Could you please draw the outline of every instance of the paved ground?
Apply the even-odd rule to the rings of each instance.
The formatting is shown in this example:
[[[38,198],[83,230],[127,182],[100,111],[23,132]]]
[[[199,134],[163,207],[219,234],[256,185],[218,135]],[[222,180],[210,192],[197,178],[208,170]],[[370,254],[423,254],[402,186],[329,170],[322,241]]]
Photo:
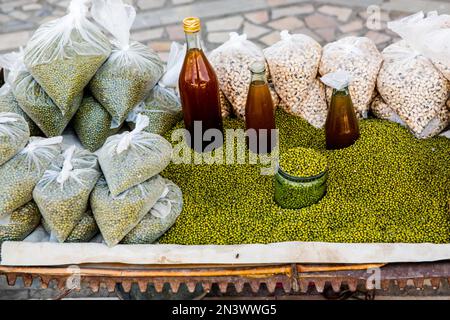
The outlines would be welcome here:
[[[138,13],[133,29],[133,38],[147,44],[160,53],[162,59],[167,59],[171,41],[185,41],[180,21],[186,16],[196,15],[202,18],[205,44],[209,51],[226,40],[230,31],[246,32],[249,38],[257,42],[264,47],[279,40],[279,31],[284,29],[311,35],[323,44],[347,35],[364,35],[373,39],[381,49],[394,40],[396,36],[386,29],[386,22],[419,10],[437,10],[441,13],[450,13],[450,1],[446,0],[429,1],[425,0],[125,0],[137,7]],[[63,15],[70,0],[0,0],[0,52],[6,52],[25,45],[30,36],[39,24]]]

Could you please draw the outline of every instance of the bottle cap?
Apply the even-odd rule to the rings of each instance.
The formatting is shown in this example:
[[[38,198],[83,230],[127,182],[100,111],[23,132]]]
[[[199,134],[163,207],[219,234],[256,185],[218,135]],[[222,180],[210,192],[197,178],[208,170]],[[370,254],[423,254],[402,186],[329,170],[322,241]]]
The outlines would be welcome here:
[[[265,66],[264,62],[260,61],[257,61],[250,65],[250,71],[253,73],[261,73],[265,72]]]
[[[186,33],[195,33],[200,31],[201,27],[200,23],[200,19],[197,17],[188,17],[183,20],[183,24],[184,30]]]

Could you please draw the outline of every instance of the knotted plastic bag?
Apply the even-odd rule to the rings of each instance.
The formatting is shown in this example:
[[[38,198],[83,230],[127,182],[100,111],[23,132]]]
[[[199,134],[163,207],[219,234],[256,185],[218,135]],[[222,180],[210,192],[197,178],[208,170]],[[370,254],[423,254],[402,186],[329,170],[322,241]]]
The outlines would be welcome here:
[[[8,72],[5,76],[6,83],[0,88],[0,112],[12,112],[17,114],[23,117],[28,124],[31,136],[42,136],[43,133],[27,114],[22,110],[13,93],[12,86],[17,74],[23,67],[23,52],[11,52],[0,56],[0,66],[3,70]]]
[[[84,213],[82,217],[70,234],[64,242],[67,243],[71,243],[88,242],[98,234],[99,230],[92,213],[90,210],[89,210]],[[49,241],[53,241],[57,242],[56,236],[52,231],[50,227],[43,217],[41,223],[46,232],[50,235],[49,237]]]
[[[31,137],[27,146],[11,159],[0,167],[0,175],[1,179],[0,188],[0,215],[10,213],[32,200],[32,194],[35,186],[41,178],[53,159],[57,157],[61,150],[62,137],[55,137],[47,139],[38,137]]]
[[[73,109],[77,109],[81,101],[83,90],[88,84],[91,79],[110,54],[111,48],[108,40],[97,27],[87,19],[87,0],[71,0],[68,10],[68,14],[60,18],[41,25],[32,36],[25,49],[25,63],[27,68],[64,115],[72,113]]]
[[[141,183],[163,171],[169,163],[171,159],[172,147],[170,143],[162,137],[158,135],[143,131],[149,124],[149,117],[139,114],[137,117],[136,126],[134,130],[109,137],[103,147],[97,151],[99,163],[107,182],[112,195],[115,196]]]
[[[163,135],[168,131],[183,118],[182,109],[180,99],[173,89],[167,88],[157,85],[151,90],[151,91],[147,98],[134,109],[127,117],[127,122],[132,129],[134,128],[138,114],[146,115],[149,119],[149,125],[144,129],[146,132]]]
[[[322,57],[320,61],[319,71],[322,76],[339,70],[344,70],[348,72],[353,80],[349,87],[350,92],[356,113],[359,118],[367,118],[376,85],[377,76],[382,63],[382,57],[373,41],[365,37],[356,37],[352,36],[343,38],[339,40],[328,44],[323,47]],[[331,101],[332,90],[328,88],[327,93],[328,101]]]
[[[182,210],[183,205],[183,201],[181,189],[171,181],[167,179],[164,179],[165,186],[164,191],[156,203],[135,228],[129,232],[121,242],[125,244],[149,244],[153,243],[165,233],[175,222]]]
[[[322,49],[319,43],[307,35],[299,34],[290,35],[287,30],[283,30],[280,34],[281,40],[263,51],[269,67],[272,81],[276,91],[282,101],[282,106],[286,112],[296,115],[305,115],[308,110],[304,110],[311,107],[312,97],[308,97],[311,91],[311,86],[315,85],[317,90],[320,86],[316,80]],[[327,108],[323,100],[315,100],[316,105],[315,109],[323,110]],[[314,119],[306,118],[309,121],[314,122]],[[308,99],[308,104],[304,104]]]
[[[162,76],[164,69],[163,63],[159,56],[147,46],[135,41],[130,41],[130,29],[136,15],[136,11],[132,6],[123,4],[121,0],[94,0],[91,12],[96,22],[112,34],[114,38],[112,42],[112,53],[95,75],[89,85],[93,95],[113,117],[114,128],[120,125],[125,121],[128,114],[137,104],[141,102]]]
[[[100,148],[105,142],[108,137],[115,134],[119,131],[119,128],[111,128],[112,117],[102,105],[93,97],[86,94],[79,108],[73,119],[72,124],[75,131],[83,146],[84,147],[92,152],[94,152]]]
[[[108,246],[113,246],[119,243],[142,219],[155,204],[160,197],[164,190],[165,186],[164,180],[158,175],[133,187],[117,196],[113,196],[109,190],[108,186],[103,178],[100,178],[92,193],[90,200],[91,208],[101,233]]]
[[[440,119],[446,108],[445,104],[447,100],[449,91],[449,82],[435,66],[432,60],[427,57],[429,49],[425,50],[429,32],[435,28],[435,23],[429,23],[420,13],[388,24],[389,28],[401,36],[403,40],[393,44],[384,49],[382,53],[384,61],[379,73],[377,81],[377,89],[382,99],[400,118],[418,138],[436,135],[445,126]]]
[[[28,142],[30,135],[28,125],[24,118],[19,115],[15,113],[10,113],[0,112],[0,165],[1,165],[10,159],[22,149],[23,149]]]
[[[230,39],[210,53],[208,58],[215,70],[219,83],[220,88],[232,106],[235,115],[241,118],[245,118],[245,108],[251,80],[251,75],[250,66],[257,61],[265,61],[263,51],[255,44],[247,39],[246,34],[239,35],[234,32],[230,34]],[[268,68],[266,70],[268,76]]]
[[[33,192],[33,197],[40,209],[42,215],[56,238],[60,242],[64,242],[78,223],[88,208],[89,196],[96,183],[100,176],[97,160],[96,156],[88,151],[71,146],[61,155],[54,160],[46,171],[41,179],[37,184]]]
[[[26,204],[0,219],[0,247],[2,242],[7,241],[21,241],[25,239],[39,224],[41,216],[37,206],[32,200]]]

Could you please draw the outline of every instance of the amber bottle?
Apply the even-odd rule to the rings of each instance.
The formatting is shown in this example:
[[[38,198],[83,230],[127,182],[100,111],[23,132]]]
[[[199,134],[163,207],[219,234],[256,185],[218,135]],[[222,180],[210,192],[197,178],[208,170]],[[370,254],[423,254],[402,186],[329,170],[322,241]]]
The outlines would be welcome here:
[[[200,19],[193,17],[183,19],[183,24],[186,37],[187,47],[186,55],[179,78],[179,87],[184,119],[185,128],[190,132],[189,146],[198,152],[211,151],[206,147],[211,144],[211,141],[204,141],[204,135],[207,130],[214,129],[220,131],[221,135],[220,145],[223,144],[223,127],[220,107],[219,88],[217,77],[211,65],[207,59],[201,47],[200,30]]]
[[[359,137],[359,125],[348,88],[347,86],[342,89],[333,89],[332,98],[325,125],[326,141],[326,146],[328,150],[342,149],[352,145]]]
[[[255,153],[270,153],[276,145],[276,135],[272,130],[276,129],[275,125],[274,108],[272,99],[265,74],[265,66],[263,62],[256,62],[250,66],[251,76],[251,81],[247,98],[245,113],[246,127],[248,136],[247,141],[249,149]],[[251,130],[252,128],[254,135],[248,134]]]

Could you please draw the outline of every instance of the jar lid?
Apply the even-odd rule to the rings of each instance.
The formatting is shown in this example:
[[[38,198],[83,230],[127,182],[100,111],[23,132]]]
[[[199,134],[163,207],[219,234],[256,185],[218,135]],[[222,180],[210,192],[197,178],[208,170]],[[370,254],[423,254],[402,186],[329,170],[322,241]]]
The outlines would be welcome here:
[[[253,73],[261,73],[265,72],[265,63],[261,61],[257,61],[253,63],[252,63],[250,67],[250,71]]]
[[[197,17],[188,17],[183,20],[183,27],[185,32],[188,33],[194,33],[199,32],[201,28],[200,19]]]

